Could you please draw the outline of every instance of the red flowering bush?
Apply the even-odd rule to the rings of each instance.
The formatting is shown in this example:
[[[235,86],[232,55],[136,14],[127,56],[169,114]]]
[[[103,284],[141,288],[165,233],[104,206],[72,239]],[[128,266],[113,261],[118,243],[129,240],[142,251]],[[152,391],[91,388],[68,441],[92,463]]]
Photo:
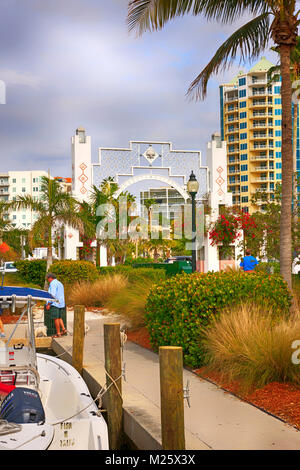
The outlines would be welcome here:
[[[253,217],[248,213],[242,212],[234,214],[236,213],[221,214],[211,228],[209,232],[209,238],[211,241],[211,245],[217,245],[222,244],[224,252],[230,252],[230,245],[232,245],[240,235],[239,233],[242,229],[244,232],[245,238],[255,238],[255,231],[257,227],[256,223]]]

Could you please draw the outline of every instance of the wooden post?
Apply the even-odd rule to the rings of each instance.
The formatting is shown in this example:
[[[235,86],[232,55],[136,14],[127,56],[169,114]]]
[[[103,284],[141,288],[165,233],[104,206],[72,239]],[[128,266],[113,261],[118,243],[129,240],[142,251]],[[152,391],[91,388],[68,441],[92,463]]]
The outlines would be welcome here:
[[[161,418],[162,440],[162,448],[165,450],[185,450],[184,414],[183,393],[183,368],[182,347],[171,347],[167,346],[159,348],[160,376],[161,400]]]
[[[81,305],[75,305],[74,308],[73,339],[72,362],[73,367],[82,375],[83,367],[83,352],[84,346],[85,324],[85,306]]]
[[[106,383],[109,388],[105,395],[106,400],[107,418],[109,437],[109,446],[111,450],[117,450],[121,449],[123,441],[123,419],[122,396],[122,380],[121,376],[122,372],[121,361],[121,350],[120,327],[120,323],[111,323],[109,324],[104,324],[104,339],[105,361],[105,368],[107,372],[106,377]],[[112,381],[111,378],[115,380],[116,384],[111,385]]]

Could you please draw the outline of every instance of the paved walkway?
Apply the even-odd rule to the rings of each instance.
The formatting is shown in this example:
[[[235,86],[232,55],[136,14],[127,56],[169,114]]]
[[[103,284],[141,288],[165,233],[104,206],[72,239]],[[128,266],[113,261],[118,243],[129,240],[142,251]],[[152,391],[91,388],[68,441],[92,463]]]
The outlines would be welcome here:
[[[240,400],[207,381],[201,379],[191,372],[184,368],[184,385],[189,379],[191,399],[191,408],[185,402],[186,449],[266,450],[293,450],[300,449],[300,434],[297,430],[251,405]],[[124,406],[141,424],[145,422],[150,429],[154,440],[160,441],[160,396],[158,355],[131,342],[127,341],[125,345],[123,359],[126,365],[126,382],[123,380],[123,392]],[[103,317],[98,314],[86,313],[86,322],[89,328],[85,338],[84,361],[84,366],[88,373],[96,377],[101,384],[105,384],[103,331],[103,323],[117,320],[112,317]],[[70,352],[72,347],[72,334],[55,341],[58,345]],[[72,333],[72,317],[68,313],[68,330]]]

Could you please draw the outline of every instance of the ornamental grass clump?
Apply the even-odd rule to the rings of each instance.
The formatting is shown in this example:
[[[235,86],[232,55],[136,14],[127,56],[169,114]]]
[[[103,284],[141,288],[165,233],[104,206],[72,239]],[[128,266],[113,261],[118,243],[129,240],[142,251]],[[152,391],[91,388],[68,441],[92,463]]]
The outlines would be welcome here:
[[[228,308],[221,312],[220,316],[212,321],[210,327],[202,332],[202,343],[206,356],[206,361],[208,369],[219,373],[222,378],[228,381],[239,381],[241,389],[248,390],[262,387],[271,382],[291,382],[300,386],[300,366],[292,358],[294,351],[295,341],[300,341],[300,316],[298,312],[291,317],[274,318],[271,309],[254,303],[247,304]]]
[[[110,311],[113,311],[121,317],[125,322],[127,329],[133,331],[145,326],[145,309],[147,300],[150,290],[153,285],[153,281],[150,279],[145,278],[145,279],[133,283],[124,288],[114,295],[110,296],[104,306]]]
[[[232,271],[185,274],[176,275],[152,288],[147,299],[145,319],[152,347],[156,350],[163,345],[182,346],[185,364],[195,368],[203,365],[205,357],[202,341],[202,333],[220,313],[225,307],[243,304],[246,300],[251,300],[260,305],[268,305],[273,318],[279,318],[288,314],[291,301],[286,282],[278,275],[267,275],[263,273],[252,273],[246,274],[240,271]]]
[[[68,292],[67,302],[71,305],[84,305],[87,307],[103,307],[110,297],[116,294],[127,286],[128,282],[127,278],[120,274],[114,274],[114,275],[102,277],[94,282],[89,282],[83,281],[74,283]]]

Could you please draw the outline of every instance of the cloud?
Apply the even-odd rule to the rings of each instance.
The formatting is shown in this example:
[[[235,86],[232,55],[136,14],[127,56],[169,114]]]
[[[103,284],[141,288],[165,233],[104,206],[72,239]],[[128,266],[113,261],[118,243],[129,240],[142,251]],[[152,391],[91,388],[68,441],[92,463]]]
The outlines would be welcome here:
[[[71,175],[70,148],[70,139],[78,126],[83,125],[92,137],[93,161],[97,159],[97,148],[101,146],[126,147],[130,140],[157,140],[172,141],[176,149],[200,149],[204,154],[206,144],[213,132],[219,129],[219,84],[231,79],[240,69],[238,62],[222,76],[213,77],[209,84],[207,99],[203,102],[189,102],[185,95],[190,83],[205,66],[222,42],[232,31],[235,25],[221,27],[215,23],[209,23],[202,19],[188,16],[171,21],[161,32],[147,33],[138,38],[128,32],[126,24],[126,12],[127,0],[29,0],[22,2],[15,0],[1,1],[0,29],[1,59],[0,79],[8,82],[7,104],[0,106],[1,171],[39,168],[66,176]]]
[[[32,87],[34,88],[38,86],[40,81],[38,77],[33,75],[29,73],[16,71],[17,70],[5,69],[0,69],[0,74],[1,80],[3,80],[9,87],[9,85],[16,86],[14,85],[21,86],[25,86]]]

